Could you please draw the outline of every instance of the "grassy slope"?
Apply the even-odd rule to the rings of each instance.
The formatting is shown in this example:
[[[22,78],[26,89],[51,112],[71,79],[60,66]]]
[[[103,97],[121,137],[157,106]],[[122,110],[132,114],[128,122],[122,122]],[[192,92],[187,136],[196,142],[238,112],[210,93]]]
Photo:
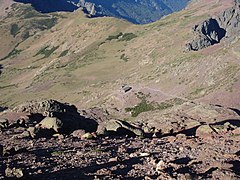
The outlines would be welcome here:
[[[226,47],[222,45],[198,52],[183,53],[184,45],[187,40],[192,39],[191,27],[198,22],[209,16],[199,14],[207,7],[191,6],[188,9],[171,15],[157,22],[143,26],[133,25],[125,21],[112,18],[104,18],[88,19],[79,11],[70,14],[65,13],[59,17],[59,23],[49,30],[39,31],[31,37],[23,41],[18,47],[21,53],[0,62],[4,67],[0,82],[1,93],[0,100],[0,105],[12,106],[28,100],[52,98],[74,103],[81,107],[89,107],[102,104],[110,98],[111,94],[116,92],[124,83],[139,86],[146,86],[161,90],[171,95],[182,96],[192,99],[205,97],[209,96],[210,100],[212,93],[217,94],[221,91],[224,95],[219,101],[220,104],[226,100],[225,95],[230,99],[236,96],[239,72],[239,55],[232,53],[232,47],[235,47],[237,43]],[[1,33],[1,45],[8,41],[14,43],[6,45],[11,48],[19,42],[10,35],[6,35],[9,29],[2,31],[6,33]],[[116,39],[110,41],[106,39],[110,36],[117,36],[120,32],[124,33],[132,33],[138,37],[130,38],[123,41]],[[4,21],[10,22],[16,21],[16,17],[12,17]],[[218,5],[209,3],[208,8],[212,7],[217,9]],[[7,50],[1,50],[2,56]],[[211,101],[217,103],[216,98]],[[236,103],[235,106],[240,105]]]

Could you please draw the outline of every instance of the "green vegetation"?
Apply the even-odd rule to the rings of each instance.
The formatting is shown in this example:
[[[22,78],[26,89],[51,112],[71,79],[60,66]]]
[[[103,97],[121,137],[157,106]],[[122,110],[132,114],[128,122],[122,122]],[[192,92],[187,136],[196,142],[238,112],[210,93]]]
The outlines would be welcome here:
[[[55,151],[51,153],[51,156],[60,156],[64,154],[64,152],[62,151]]]
[[[121,31],[119,34],[115,35],[107,36],[109,37],[105,40],[112,41],[110,40],[115,40],[115,39],[119,41],[129,41],[137,37],[138,36],[132,33],[127,33],[123,34]]]
[[[191,95],[199,95],[203,93],[204,92],[204,88],[197,88],[196,90],[191,93]]]
[[[46,58],[48,58],[53,52],[59,48],[59,46],[55,47],[49,48],[49,46],[47,46],[43,48],[38,51],[34,56],[35,57],[39,55],[44,55],[43,59]]]
[[[8,58],[15,57],[19,54],[21,54],[19,53],[23,51],[21,50],[19,50],[15,48],[15,49],[12,50],[8,55],[1,59],[0,60],[4,60]]]
[[[68,54],[69,50],[66,50],[62,52],[61,53],[58,57],[58,58],[66,56]]]
[[[172,107],[173,105],[166,102],[163,102],[157,105],[157,109],[162,110]]]
[[[0,89],[3,89],[13,87],[17,88],[17,85],[15,84],[9,84],[11,85],[0,86]]]
[[[137,98],[141,100],[141,102],[133,107],[124,108],[126,112],[131,112],[131,116],[133,117],[137,117],[140,114],[144,112],[152,111],[157,110],[164,110],[173,107],[175,105],[180,105],[184,103],[185,101],[181,99],[177,98],[170,99],[160,103],[146,101],[148,100],[146,99],[151,97],[150,94],[145,94],[141,92],[139,92],[134,94],[138,97]]]
[[[26,19],[38,17],[50,17],[47,15],[39,13],[36,11],[32,9],[28,8],[29,9],[25,9],[23,13],[23,18]]]
[[[109,38],[105,39],[109,41],[116,39],[117,39],[124,34],[121,32],[120,33],[116,35],[111,35],[107,37]]]
[[[129,41],[137,37],[135,34],[131,33],[126,33],[124,34],[123,34],[121,38],[120,37],[119,41]]]
[[[10,32],[13,37],[17,37],[16,36],[19,32],[19,31],[21,28],[20,29],[18,25],[14,23],[14,24],[11,25]]]
[[[155,108],[152,104],[152,103],[147,102],[146,100],[141,100],[143,101],[139,103],[139,104],[132,108],[128,108],[124,109],[127,111],[125,112],[131,112],[132,117],[136,117],[143,112],[151,111],[155,110]]]
[[[102,151],[102,149],[96,148],[97,149],[93,149],[88,152],[92,153],[101,153]]]
[[[30,27],[35,29],[39,29],[43,31],[44,30],[52,28],[57,22],[57,18],[55,17],[51,18],[39,19],[33,19],[35,20],[31,21],[31,25]]]
[[[123,61],[127,62],[129,58],[125,56],[127,55],[123,54],[120,56],[120,59],[125,60]]]
[[[25,40],[30,37],[30,32],[29,31],[25,31],[22,35],[22,39]]]

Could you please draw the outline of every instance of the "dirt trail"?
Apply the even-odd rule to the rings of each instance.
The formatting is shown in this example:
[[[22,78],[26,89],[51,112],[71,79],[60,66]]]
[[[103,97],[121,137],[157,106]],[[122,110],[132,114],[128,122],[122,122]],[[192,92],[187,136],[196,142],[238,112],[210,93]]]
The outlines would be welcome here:
[[[158,92],[162,94],[167,97],[172,98],[177,98],[187,101],[188,101],[190,100],[183,97],[178,96],[168,93],[165,92],[159,89],[156,89],[148,87],[143,87],[143,89],[149,89],[147,90]]]

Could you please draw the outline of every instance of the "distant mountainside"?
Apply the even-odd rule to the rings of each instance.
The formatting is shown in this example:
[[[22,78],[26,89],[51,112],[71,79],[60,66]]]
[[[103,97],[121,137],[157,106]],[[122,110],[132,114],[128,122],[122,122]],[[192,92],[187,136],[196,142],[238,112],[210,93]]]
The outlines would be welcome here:
[[[78,8],[77,6],[70,3],[69,1],[65,0],[15,0],[13,1],[24,3],[29,3],[38,11],[44,13],[54,12],[59,11],[64,11],[71,12],[77,9]]]
[[[63,11],[73,11],[79,7],[82,7],[86,12],[92,16],[109,16],[126,19],[127,20],[137,24],[143,24],[153,22],[159,19],[164,16],[180,10],[186,7],[186,6],[190,0],[134,0],[136,1],[128,0],[110,0],[106,1],[94,0],[74,0],[70,1],[64,0],[16,0],[18,2],[31,3],[34,8],[39,11],[44,13],[48,12]]]

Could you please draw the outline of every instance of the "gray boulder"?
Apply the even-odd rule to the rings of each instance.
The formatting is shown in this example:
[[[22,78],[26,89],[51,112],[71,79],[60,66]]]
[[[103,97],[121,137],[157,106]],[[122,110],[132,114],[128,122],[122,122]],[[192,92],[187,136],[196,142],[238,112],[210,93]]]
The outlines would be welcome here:
[[[215,18],[211,18],[197,25],[193,28],[193,31],[195,35],[195,38],[191,42],[186,44],[186,50],[189,51],[197,51],[201,49],[205,48],[218,43],[222,40],[224,39],[225,41],[229,43],[233,41],[237,38],[239,38],[240,32],[240,5],[239,1],[236,1],[235,5],[233,7],[226,10]]]
[[[220,42],[221,39],[225,37],[226,31],[222,28],[220,27],[218,21],[215,19],[211,18],[201,23],[193,28],[194,33],[196,34],[196,38],[191,42],[186,45],[188,50],[191,50],[196,51],[210,46]]]
[[[18,112],[22,112],[29,113],[30,120],[27,125],[31,127],[29,132],[32,137],[45,135],[44,133],[50,134],[54,133],[67,134],[71,134],[74,130],[81,129],[85,130],[87,132],[96,132],[98,124],[94,119],[86,118],[80,114],[75,106],[66,103],[62,103],[54,100],[46,100],[46,101],[26,103],[15,108],[13,111]],[[46,132],[44,131],[49,130]]]
[[[143,130],[132,125],[127,122],[119,120],[112,119],[107,122],[103,124],[100,124],[98,128],[97,133],[101,134],[110,135],[122,135],[139,136],[144,136],[144,134]]]

